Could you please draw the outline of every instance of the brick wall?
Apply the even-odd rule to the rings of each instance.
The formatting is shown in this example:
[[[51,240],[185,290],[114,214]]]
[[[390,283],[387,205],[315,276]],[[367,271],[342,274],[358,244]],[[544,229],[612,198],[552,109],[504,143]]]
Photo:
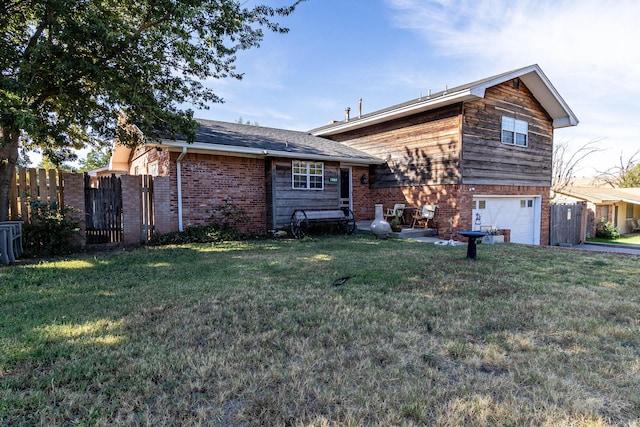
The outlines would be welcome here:
[[[141,176],[124,175],[120,177],[121,181],[123,214],[123,244],[128,245],[139,245],[142,241],[142,217],[141,213],[142,209],[140,190],[141,186]]]
[[[429,204],[436,204],[437,208],[433,222],[437,228],[439,237],[445,239],[450,239],[449,229],[453,226],[456,230],[473,229],[472,204],[474,194],[493,195],[515,195],[542,196],[541,207],[541,245],[549,245],[550,200],[548,187],[528,186],[472,185],[440,185],[438,186],[419,186],[373,189],[369,201],[372,213],[374,203],[382,203],[385,208],[390,208],[396,203],[404,203],[409,206],[419,207]]]
[[[206,225],[211,223],[214,208],[225,203],[230,203],[246,211],[249,217],[249,223],[237,225],[240,231],[262,233],[266,232],[265,168],[264,161],[259,159],[189,153],[181,160],[182,192],[183,226],[196,225]],[[177,174],[176,161],[179,153],[171,153],[170,171],[171,175],[170,182],[171,196],[169,213],[172,218],[172,229],[178,229],[177,196]]]
[[[74,220],[78,221],[79,225],[79,232],[75,239],[75,244],[82,247],[86,246],[86,241],[85,237],[86,233],[85,208],[84,174],[80,173],[68,173],[64,172],[62,177],[63,183],[63,206],[73,210],[72,216]]]

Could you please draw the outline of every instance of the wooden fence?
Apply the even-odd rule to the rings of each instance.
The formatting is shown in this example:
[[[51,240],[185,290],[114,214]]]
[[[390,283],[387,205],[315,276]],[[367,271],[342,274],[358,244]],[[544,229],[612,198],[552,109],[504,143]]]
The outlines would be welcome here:
[[[555,246],[566,246],[575,245],[583,242],[585,238],[586,226],[586,218],[587,210],[585,204],[559,204],[551,205],[550,216],[550,245]]]
[[[87,244],[112,243],[121,243],[123,240],[123,224],[122,211],[123,207],[122,198],[122,190],[120,178],[114,175],[103,177],[91,178],[88,174],[84,174],[84,180],[85,202],[85,212],[86,234]]]
[[[29,223],[31,219],[31,209],[35,202],[38,202],[53,207],[64,207],[64,196],[62,182],[62,172],[55,170],[50,170],[31,168],[17,168],[12,178],[9,196],[9,218],[13,220],[21,220]]]

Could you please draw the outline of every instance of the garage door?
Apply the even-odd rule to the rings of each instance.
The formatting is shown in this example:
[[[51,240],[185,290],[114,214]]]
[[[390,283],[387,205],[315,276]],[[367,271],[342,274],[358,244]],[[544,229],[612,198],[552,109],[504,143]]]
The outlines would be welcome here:
[[[481,226],[491,226],[498,228],[511,229],[510,238],[512,243],[533,244],[540,244],[540,226],[541,198],[534,196],[511,196],[507,197],[503,196],[476,196],[474,199],[472,215],[474,226],[477,230],[479,221]]]

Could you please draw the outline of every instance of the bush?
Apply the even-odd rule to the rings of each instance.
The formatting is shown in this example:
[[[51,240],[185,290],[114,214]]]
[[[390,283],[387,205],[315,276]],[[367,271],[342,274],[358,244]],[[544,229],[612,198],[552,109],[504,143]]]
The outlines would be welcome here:
[[[147,245],[154,246],[173,244],[204,243],[217,243],[225,241],[229,241],[246,239],[258,236],[252,236],[239,232],[236,227],[240,224],[249,222],[249,217],[243,209],[226,201],[225,203],[216,207],[212,211],[212,224],[204,226],[189,226],[182,232],[172,232],[164,234],[153,234]]]
[[[613,240],[620,238],[620,234],[618,230],[612,222],[606,221],[604,217],[601,217],[596,227],[596,237],[601,238]]]
[[[155,246],[173,244],[202,243],[216,243],[224,241],[236,240],[240,239],[242,235],[236,230],[231,228],[221,228],[217,225],[210,225],[206,226],[189,226],[182,232],[177,231],[164,234],[153,234],[149,240],[148,245]]]
[[[57,203],[51,203],[33,202],[31,205],[31,211],[30,224],[23,225],[23,243],[25,255],[33,257],[69,254],[73,251],[73,236],[79,233],[78,222],[72,219],[72,214],[73,210],[68,208],[58,208]]]

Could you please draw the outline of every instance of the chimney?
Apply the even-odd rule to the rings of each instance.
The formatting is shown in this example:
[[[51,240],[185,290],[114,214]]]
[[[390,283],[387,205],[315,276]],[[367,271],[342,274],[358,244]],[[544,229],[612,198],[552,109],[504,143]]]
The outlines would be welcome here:
[[[350,107],[346,107],[345,110],[345,120],[347,123],[350,119]]]

